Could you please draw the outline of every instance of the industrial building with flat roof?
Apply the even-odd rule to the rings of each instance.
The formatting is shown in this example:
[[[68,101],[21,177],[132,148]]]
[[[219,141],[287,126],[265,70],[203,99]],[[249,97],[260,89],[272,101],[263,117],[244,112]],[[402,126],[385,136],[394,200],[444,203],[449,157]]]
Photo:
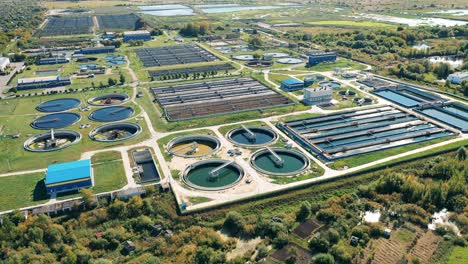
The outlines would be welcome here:
[[[38,64],[41,65],[45,65],[60,64],[69,63],[70,61],[70,59],[63,57],[53,57],[51,58],[43,58],[39,59]]]
[[[330,102],[332,100],[333,90],[332,88],[324,87],[325,88],[320,87],[322,88],[308,88],[304,90],[304,95],[303,102],[308,105],[314,105],[326,103]]]
[[[316,52],[311,52],[307,53],[308,59],[308,64],[311,65],[315,65],[322,62],[329,62],[334,61],[337,59],[337,55],[336,52],[332,52],[314,51]]]
[[[100,47],[95,47],[85,48],[78,50],[73,53],[78,54],[84,54],[82,55],[89,54],[98,54],[107,53],[111,53],[115,52],[115,46],[104,46]]]
[[[20,90],[34,89],[43,88],[50,88],[63,86],[70,85],[71,81],[69,77],[53,76],[47,76],[43,77],[23,78],[18,79],[17,84],[17,89]]]
[[[468,71],[466,72],[456,72],[452,74],[449,75],[448,78],[449,81],[454,84],[461,84],[464,80],[468,80]]]
[[[283,90],[288,92],[293,91],[299,90],[304,88],[304,82],[301,81],[294,78],[290,78],[281,81],[281,86],[279,87]]]
[[[80,160],[76,161],[57,164],[49,165],[46,172],[45,184],[48,195],[49,194],[78,190],[82,188],[87,188],[93,186],[93,173],[90,159]]]
[[[123,38],[124,42],[128,42],[137,40],[141,40],[145,41],[153,39],[151,37],[151,36],[150,32],[146,30],[140,30],[136,31],[127,31],[123,33]]]

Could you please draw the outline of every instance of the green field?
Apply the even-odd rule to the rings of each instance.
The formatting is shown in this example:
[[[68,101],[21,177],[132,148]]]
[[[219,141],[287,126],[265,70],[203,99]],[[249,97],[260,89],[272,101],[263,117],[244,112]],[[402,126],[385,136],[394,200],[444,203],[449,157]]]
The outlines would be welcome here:
[[[313,25],[323,26],[327,26],[346,27],[355,27],[376,28],[396,28],[396,26],[391,24],[379,22],[365,21],[343,20],[325,20],[321,21],[307,22],[304,24],[315,26]]]
[[[0,106],[0,124],[4,124],[2,133],[6,135],[20,133],[20,138],[14,139],[7,137],[0,137],[0,148],[5,151],[0,152],[0,173],[44,168],[50,164],[75,160],[80,158],[83,152],[99,149],[103,149],[126,145],[131,145],[149,138],[149,132],[144,120],[137,120],[136,117],[131,118],[127,121],[139,123],[143,129],[141,134],[134,138],[126,141],[110,143],[96,142],[91,140],[88,136],[90,131],[102,123],[91,121],[86,117],[97,107],[91,107],[91,111],[85,112],[81,112],[77,110],[72,110],[72,112],[79,113],[82,117],[81,121],[67,128],[79,132],[82,136],[82,140],[75,145],[60,151],[43,153],[34,153],[23,150],[23,142],[30,136],[44,132],[43,130],[37,130],[32,128],[30,124],[35,118],[44,114],[35,110],[35,107],[41,102],[58,98],[70,97],[82,99],[82,103],[89,98],[95,95],[114,92],[121,92],[132,93],[126,88],[115,88],[75,94],[64,94],[49,96],[22,98],[1,101]],[[135,109],[135,117],[142,111],[130,101],[127,105],[132,105]],[[89,128],[79,129],[80,124],[90,124]]]
[[[92,189],[94,193],[106,192],[119,189],[125,186],[127,182],[122,160],[119,152],[111,151],[113,152],[106,152],[97,154],[93,156],[93,166],[95,185]]]
[[[396,155],[417,149],[438,143],[446,141],[455,137],[456,136],[447,136],[449,137],[440,138],[427,141],[419,143],[402,146],[379,151],[365,154],[363,154],[352,157],[337,160],[330,164],[328,164],[329,167],[335,169],[341,169],[345,167],[354,167],[366,164],[375,161]]]
[[[447,264],[455,264],[468,263],[468,249],[465,247],[458,246],[454,247],[451,253]]]
[[[359,105],[358,103],[354,102],[353,98],[359,98],[368,97],[356,89],[349,87],[341,87],[337,89],[334,89],[333,96],[332,96],[334,100],[338,101],[339,102],[331,107],[325,109],[329,110],[337,110],[354,107],[358,107]],[[340,91],[346,91],[348,90],[356,93],[356,95],[354,96],[344,96],[339,94]]]
[[[35,173],[33,174],[26,174],[3,177],[0,177],[0,211],[30,206],[47,202],[50,196],[46,193],[46,188],[44,183],[45,173]],[[127,183],[122,162],[121,157],[119,152],[112,151],[96,154],[92,159],[95,185],[92,189],[94,193],[105,192],[120,189]],[[79,192],[73,192],[70,194],[66,193],[57,197],[61,200],[79,196]]]
[[[366,66],[362,64],[349,60],[341,58],[336,61],[331,63],[320,63],[311,67],[303,66],[293,68],[293,70],[301,70],[314,71],[323,72],[328,71],[332,71],[336,68],[348,68],[356,70],[362,70],[366,69]]]
[[[45,178],[44,173],[36,173],[32,174],[28,174],[4,177],[0,177],[0,211],[14,209],[47,202],[49,198],[45,190],[44,178]]]

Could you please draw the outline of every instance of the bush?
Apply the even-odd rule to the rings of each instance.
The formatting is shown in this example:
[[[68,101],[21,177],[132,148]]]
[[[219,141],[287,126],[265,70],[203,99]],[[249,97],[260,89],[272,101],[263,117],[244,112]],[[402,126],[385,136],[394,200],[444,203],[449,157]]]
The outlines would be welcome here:
[[[324,253],[328,252],[328,251],[330,244],[325,238],[321,237],[315,237],[309,241],[309,247],[313,253]]]
[[[303,202],[299,210],[296,215],[296,220],[300,222],[304,221],[305,220],[310,216],[311,212],[311,204],[306,201],[304,202]]]
[[[257,250],[258,252],[256,258],[257,261],[264,258],[268,256],[268,250],[266,246],[262,245],[260,245]]]
[[[241,214],[235,211],[230,211],[232,212],[229,212],[224,222],[223,227],[233,235],[237,235],[242,233],[244,229],[244,225],[245,225],[244,219]]]
[[[335,262],[334,258],[332,255],[328,254],[327,254],[322,253],[318,254],[312,259],[311,263],[314,264],[334,264]]]
[[[277,248],[281,248],[288,244],[289,242],[289,238],[287,234],[285,232],[281,231],[277,234],[276,238],[274,238],[272,242],[275,247]]]

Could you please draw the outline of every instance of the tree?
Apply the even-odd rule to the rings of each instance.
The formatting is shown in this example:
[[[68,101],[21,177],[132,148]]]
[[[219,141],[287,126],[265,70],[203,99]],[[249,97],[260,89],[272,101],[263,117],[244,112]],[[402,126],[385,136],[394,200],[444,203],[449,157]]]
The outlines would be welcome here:
[[[258,36],[254,36],[250,38],[248,43],[250,43],[248,44],[255,48],[260,48],[263,44],[262,40]]]
[[[80,192],[81,195],[84,203],[85,208],[90,208],[94,206],[96,200],[94,195],[91,189],[85,188],[87,189],[81,189]]]
[[[227,217],[224,222],[223,227],[231,233],[231,234],[236,235],[242,233],[244,229],[244,225],[245,225],[244,219],[241,214],[235,211],[232,211],[228,213]]]
[[[450,73],[451,71],[451,67],[449,64],[445,63],[439,63],[434,69],[434,73],[436,74],[439,79],[446,79]]]
[[[326,253],[328,250],[330,245],[328,241],[324,238],[320,237],[315,237],[309,241],[309,248],[313,251],[311,252]]]
[[[126,209],[125,205],[122,201],[118,200],[115,200],[107,209],[108,216],[112,219],[114,219],[121,218],[126,216]]]
[[[257,261],[262,259],[268,256],[268,248],[265,246],[264,245],[260,245],[257,250],[258,253],[257,254],[256,259]]]
[[[447,79],[445,82],[445,87],[450,88],[451,86],[451,81]]]
[[[302,203],[300,208],[296,215],[296,220],[300,222],[301,222],[308,218],[311,213],[311,206],[309,202],[306,201]]]
[[[184,26],[179,32],[182,36],[191,37],[196,37],[205,35],[209,33],[210,31],[210,25],[209,23],[205,21],[200,21],[202,22],[189,23]]]
[[[456,158],[457,156],[458,160],[462,161],[466,160],[467,156],[467,151],[465,147],[460,147],[457,152]]]
[[[461,87],[461,88],[463,92],[464,96],[468,96],[468,80],[464,80],[463,82],[462,80]]]
[[[311,264],[334,264],[335,262],[335,261],[332,255],[328,254],[320,253],[321,254],[317,254],[311,261]]]
[[[261,58],[261,54],[257,52],[253,54],[253,58],[256,60],[260,59]]]
[[[116,47],[116,48],[120,48],[121,47],[123,43],[122,40],[114,40],[112,43],[112,45]]]
[[[276,238],[274,238],[272,242],[275,247],[277,248],[281,248],[288,244],[289,242],[289,238],[287,234],[283,231],[279,231],[281,232],[278,232]]]
[[[108,84],[109,86],[113,86],[116,85],[116,81],[114,79],[110,78],[108,80]]]
[[[226,258],[224,254],[221,252],[213,250],[215,249],[205,247],[201,247],[196,251],[194,259],[194,263],[197,264],[222,264],[226,262]]]
[[[126,79],[124,75],[122,74],[124,73],[120,73],[119,80],[121,85],[123,85],[126,81]]]

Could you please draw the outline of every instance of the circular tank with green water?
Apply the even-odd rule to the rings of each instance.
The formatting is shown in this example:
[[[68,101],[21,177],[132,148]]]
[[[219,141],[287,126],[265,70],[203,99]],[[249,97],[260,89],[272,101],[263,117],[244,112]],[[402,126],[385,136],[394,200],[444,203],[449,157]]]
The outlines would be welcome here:
[[[228,132],[227,137],[230,141],[238,145],[246,147],[256,147],[265,146],[270,144],[277,140],[278,136],[272,129],[264,127],[254,126],[242,126],[232,130]]]
[[[227,160],[217,159],[213,159],[209,160],[204,160],[191,165],[186,168],[183,174],[183,181],[192,188],[211,191],[227,189],[235,185],[241,181],[245,174],[243,169],[236,162]]]
[[[275,175],[286,176],[298,174],[304,171],[309,165],[309,161],[307,157],[303,154],[297,151],[289,149],[281,148],[265,148],[256,152],[252,155],[251,162],[252,167],[258,171],[265,174],[271,175]]]
[[[189,135],[178,137],[169,142],[167,146],[167,151],[172,154],[176,156],[187,158],[193,158],[206,156],[210,155],[219,150],[221,144],[218,138],[208,135]]]

